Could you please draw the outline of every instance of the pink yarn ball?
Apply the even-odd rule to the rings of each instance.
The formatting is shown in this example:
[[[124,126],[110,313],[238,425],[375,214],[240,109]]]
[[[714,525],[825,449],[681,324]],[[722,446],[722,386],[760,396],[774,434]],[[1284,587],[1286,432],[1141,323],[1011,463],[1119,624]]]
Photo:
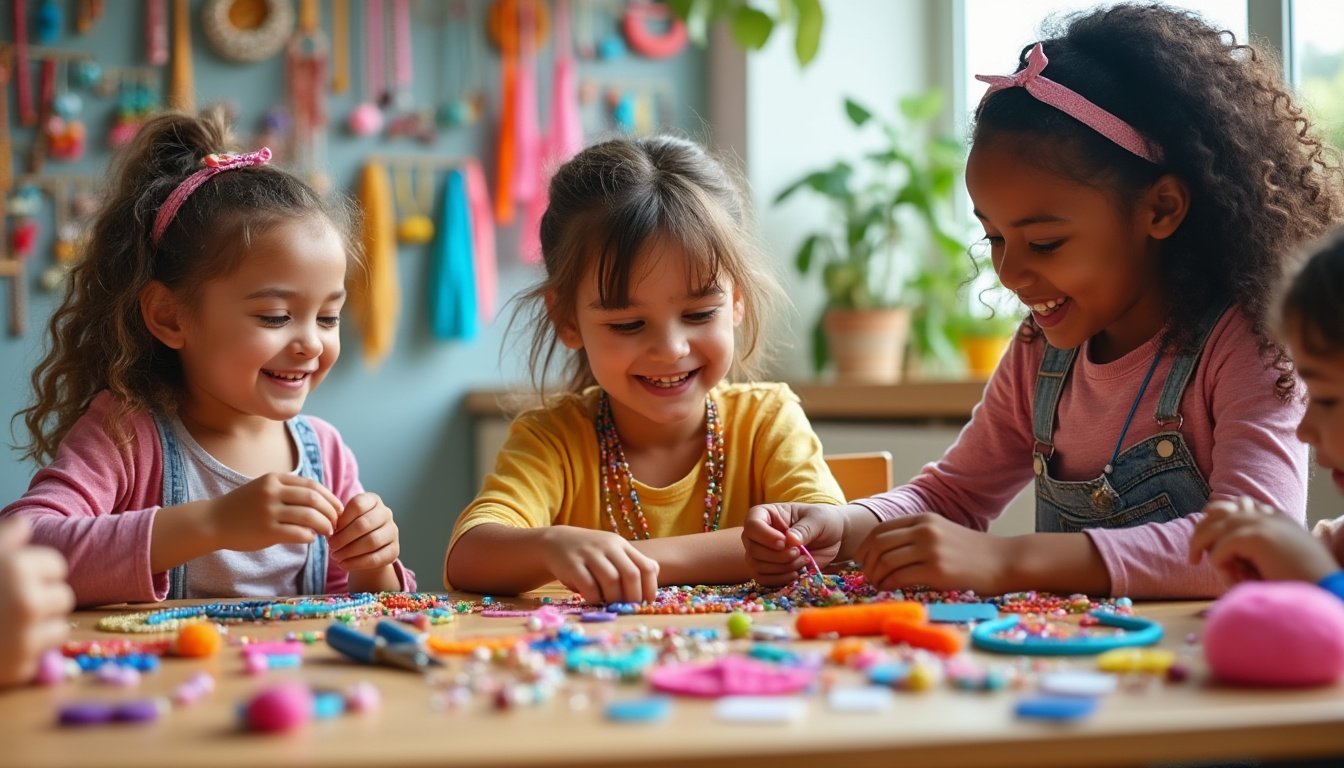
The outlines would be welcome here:
[[[250,701],[246,709],[246,723],[251,730],[266,732],[285,731],[304,726],[312,719],[314,706],[312,693],[307,686],[297,682],[283,682],[265,689]]]
[[[349,116],[348,125],[350,132],[358,136],[371,136],[381,131],[384,123],[384,118],[380,109],[373,103],[365,102],[356,106]]]
[[[1303,582],[1245,582],[1233,588],[1211,607],[1203,635],[1204,652],[1210,671],[1221,681],[1236,684],[1267,686],[1308,686],[1332,684],[1344,676],[1344,602],[1317,586]]]

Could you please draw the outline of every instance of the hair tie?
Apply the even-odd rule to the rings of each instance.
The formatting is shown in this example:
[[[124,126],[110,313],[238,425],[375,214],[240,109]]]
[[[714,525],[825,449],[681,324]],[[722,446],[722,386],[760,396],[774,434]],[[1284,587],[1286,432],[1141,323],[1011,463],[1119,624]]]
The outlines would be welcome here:
[[[1069,88],[1047,78],[1041,74],[1049,62],[1039,41],[1032,48],[1027,57],[1026,67],[1010,76],[975,75],[975,79],[988,83],[990,87],[982,98],[981,105],[994,93],[1003,89],[1022,87],[1035,99],[1051,106],[1083,123],[1124,149],[1139,157],[1159,165],[1163,158],[1162,150],[1126,122]]]
[[[203,158],[204,167],[190,175],[175,188],[160,208],[156,216],[151,234],[152,243],[157,246],[183,202],[210,178],[225,171],[241,168],[267,164],[272,156],[271,150],[265,146],[256,151],[244,154],[212,153]]]

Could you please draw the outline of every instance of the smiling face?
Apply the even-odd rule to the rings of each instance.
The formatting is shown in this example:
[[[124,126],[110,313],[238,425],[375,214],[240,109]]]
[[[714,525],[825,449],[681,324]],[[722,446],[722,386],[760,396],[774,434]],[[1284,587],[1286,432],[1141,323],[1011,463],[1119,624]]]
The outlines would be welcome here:
[[[742,320],[743,304],[724,274],[713,280],[699,272],[678,244],[655,238],[641,251],[631,275],[628,300],[624,306],[603,306],[595,274],[584,280],[577,299],[574,322],[558,324],[557,335],[569,349],[583,349],[595,379],[611,398],[613,414],[623,434],[644,431],[651,434],[679,426],[697,428],[703,424],[705,395],[727,375],[734,358],[734,327]]]
[[[1165,316],[1158,269],[1160,241],[1174,232],[1185,212],[1184,186],[1172,176],[1163,177],[1127,212],[1106,190],[1077,183],[1023,161],[1030,146],[1002,139],[975,145],[968,159],[966,176],[968,190],[990,246],[993,265],[1001,283],[1025,303],[1048,341],[1055,347],[1072,348],[1094,338],[1092,354],[1101,361],[1114,359],[1144,343],[1162,328]]]
[[[346,295],[347,258],[341,238],[325,218],[319,216],[279,223],[252,239],[237,269],[227,276],[207,282],[191,305],[183,308],[179,333],[160,339],[178,351],[187,387],[180,408],[184,419],[221,428],[253,417],[279,421],[298,415],[309,393],[320,383],[340,355],[339,317]]]

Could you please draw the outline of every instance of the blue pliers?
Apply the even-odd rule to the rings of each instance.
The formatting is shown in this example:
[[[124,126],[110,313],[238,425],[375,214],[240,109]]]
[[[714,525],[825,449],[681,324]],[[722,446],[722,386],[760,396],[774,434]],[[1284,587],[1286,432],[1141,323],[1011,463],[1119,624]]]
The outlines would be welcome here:
[[[420,642],[420,636],[399,623],[391,620],[383,620],[378,623],[374,635],[369,635],[343,623],[332,623],[325,632],[326,641],[334,649],[351,659],[366,664],[379,664],[412,671],[420,671],[428,668],[442,666],[441,662],[429,655]]]

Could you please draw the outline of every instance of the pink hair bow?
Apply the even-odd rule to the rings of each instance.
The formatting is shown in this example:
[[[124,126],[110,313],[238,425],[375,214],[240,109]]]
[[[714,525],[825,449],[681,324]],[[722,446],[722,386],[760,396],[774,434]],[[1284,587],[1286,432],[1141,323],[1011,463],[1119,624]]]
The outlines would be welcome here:
[[[1160,164],[1163,157],[1161,149],[1126,122],[1098,106],[1071,89],[1041,75],[1048,63],[1041,44],[1037,42],[1028,53],[1026,67],[1010,76],[976,75],[976,79],[990,85],[980,104],[997,91],[1009,88],[1022,87],[1036,100],[1053,107],[1083,123],[1111,141],[1135,155],[1155,164]]]
[[[225,171],[268,163],[272,156],[271,150],[265,146],[256,151],[242,154],[214,153],[206,156],[203,160],[205,167],[189,176],[175,188],[158,211],[151,234],[152,242],[157,245],[178,211],[187,198],[212,177]]]

